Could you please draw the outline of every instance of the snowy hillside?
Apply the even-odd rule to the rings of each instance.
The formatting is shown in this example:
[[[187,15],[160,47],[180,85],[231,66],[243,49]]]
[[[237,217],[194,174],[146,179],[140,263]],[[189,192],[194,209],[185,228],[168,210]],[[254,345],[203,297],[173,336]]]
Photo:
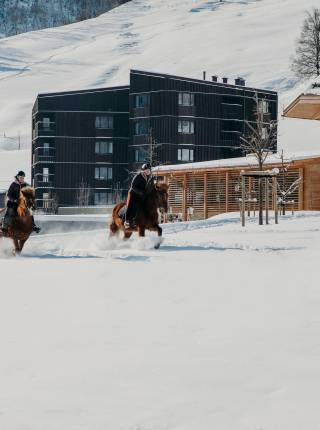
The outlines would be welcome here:
[[[16,139],[20,133],[23,148],[30,148],[30,118],[32,105],[38,93],[96,87],[128,83],[129,69],[134,68],[183,75],[200,79],[203,71],[232,79],[240,75],[246,78],[248,85],[278,90],[280,94],[280,114],[284,105],[303,89],[303,84],[298,85],[290,70],[290,57],[294,52],[294,42],[300,31],[305,10],[317,5],[317,0],[240,0],[231,0],[222,2],[201,0],[134,0],[94,19],[62,27],[34,32],[0,40],[0,146],[8,146],[1,139],[4,133]],[[287,119],[280,121],[280,133],[279,146],[291,152],[295,150],[318,149],[318,138],[320,131],[320,123]],[[18,147],[15,142],[11,148]]]
[[[279,224],[259,227],[255,221],[242,230],[237,215],[225,215],[201,222],[166,225],[164,231],[165,241],[159,251],[152,250],[152,239],[132,240],[128,243],[107,242],[105,231],[35,236],[27,243],[24,254],[18,261],[6,256],[6,245],[0,242],[0,272],[7,282],[0,282],[0,330],[1,344],[0,367],[0,428],[7,430],[214,430],[316,430],[319,424],[320,330],[319,304],[320,300],[319,282],[316,268],[319,263],[320,213],[302,213],[293,218],[289,215]]]

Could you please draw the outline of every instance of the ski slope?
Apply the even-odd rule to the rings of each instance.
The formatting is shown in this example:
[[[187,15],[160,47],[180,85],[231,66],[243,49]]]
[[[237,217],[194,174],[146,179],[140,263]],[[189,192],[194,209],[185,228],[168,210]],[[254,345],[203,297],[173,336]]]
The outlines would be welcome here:
[[[123,430],[246,430],[250,429],[315,430],[319,422],[320,333],[318,268],[320,233],[320,214],[309,212],[280,219],[280,224],[258,227],[256,219],[242,229],[237,214],[226,214],[204,221],[164,225],[164,241],[159,251],[153,250],[154,238],[136,239],[127,242],[107,241],[106,230],[34,236],[27,244],[23,256],[17,259],[9,256],[9,244],[0,242],[0,269],[4,282],[0,282],[0,331],[1,343],[0,366],[0,428],[8,430],[100,430],[104,429]]]
[[[203,69],[210,75],[228,76],[232,80],[239,75],[245,77],[248,85],[276,90],[280,93],[280,114],[283,106],[304,88],[304,83],[298,84],[290,69],[290,57],[294,52],[294,43],[299,34],[305,10],[318,5],[317,0],[242,0],[216,1],[194,0],[134,0],[95,19],[62,27],[32,32],[0,40],[0,136],[21,136],[23,147],[30,148],[31,123],[30,119],[32,105],[38,93],[100,87],[111,85],[128,84],[129,68],[135,68],[201,78]],[[316,137],[320,130],[319,123],[302,124],[300,120],[281,120],[279,147],[289,150],[319,149]],[[0,141],[0,146],[8,150],[8,140]],[[302,127],[304,131],[300,135],[295,133]]]

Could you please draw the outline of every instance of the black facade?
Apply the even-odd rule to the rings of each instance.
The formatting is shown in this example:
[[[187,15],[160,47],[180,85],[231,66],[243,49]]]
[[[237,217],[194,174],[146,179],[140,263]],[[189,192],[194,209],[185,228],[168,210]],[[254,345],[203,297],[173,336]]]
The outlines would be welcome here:
[[[103,89],[39,95],[33,108],[32,125],[33,132],[32,153],[32,171],[33,183],[36,189],[37,206],[50,211],[57,206],[78,206],[105,205],[114,201],[116,192],[119,196],[125,192],[122,188],[128,175],[128,160],[129,114],[128,110],[129,90],[128,86]]]
[[[263,105],[266,121],[277,120],[277,93],[246,87],[241,79],[236,80],[235,85],[205,80],[197,80],[161,74],[132,70],[130,74],[130,86],[39,95],[33,109],[33,177],[39,207],[47,208],[50,202],[60,206],[107,205],[124,196],[129,186],[129,172],[136,169],[151,156],[154,162],[164,164],[186,163],[241,156],[240,136],[245,133],[245,121],[255,121],[256,94]]]

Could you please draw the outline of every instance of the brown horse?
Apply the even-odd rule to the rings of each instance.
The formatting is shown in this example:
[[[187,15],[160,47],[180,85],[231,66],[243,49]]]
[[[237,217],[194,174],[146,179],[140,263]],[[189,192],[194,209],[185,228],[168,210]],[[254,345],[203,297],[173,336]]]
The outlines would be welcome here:
[[[17,216],[13,220],[12,225],[9,227],[8,232],[9,233],[4,236],[0,229],[0,237],[7,237],[12,239],[14,243],[14,247],[13,254],[15,255],[21,253],[25,243],[27,241],[33,230],[33,224],[32,213],[35,208],[35,192],[34,188],[30,187],[26,187],[21,190],[19,200],[18,199]]]
[[[110,238],[122,231],[124,232],[124,239],[129,239],[134,231],[138,232],[140,237],[145,237],[145,230],[157,231],[159,237],[162,237],[162,229],[159,225],[159,220],[158,209],[161,211],[166,213],[168,210],[168,185],[161,183],[152,185],[147,191],[146,195],[136,216],[136,227],[132,229],[125,228],[124,223],[124,216],[120,214],[126,205],[125,200],[114,207],[112,214],[112,220],[109,226],[110,232]],[[156,250],[160,247],[160,243],[155,246]]]

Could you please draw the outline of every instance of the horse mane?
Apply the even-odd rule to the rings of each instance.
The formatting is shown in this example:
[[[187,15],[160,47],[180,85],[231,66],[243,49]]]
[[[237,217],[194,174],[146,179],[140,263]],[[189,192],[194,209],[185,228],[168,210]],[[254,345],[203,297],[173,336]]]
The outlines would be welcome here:
[[[159,182],[155,184],[155,189],[160,192],[167,192],[169,188],[169,187],[166,183],[162,182]]]
[[[26,198],[35,198],[35,190],[32,186],[28,186],[26,187],[21,189],[20,193],[20,197],[19,197],[17,210],[18,216],[26,216],[28,212],[32,215],[32,213],[31,209],[27,209],[26,204]]]
[[[21,194],[22,192],[23,196],[27,197],[27,196],[31,197],[35,197],[35,189],[32,187],[30,186],[26,186],[28,187],[25,187],[21,189]]]

